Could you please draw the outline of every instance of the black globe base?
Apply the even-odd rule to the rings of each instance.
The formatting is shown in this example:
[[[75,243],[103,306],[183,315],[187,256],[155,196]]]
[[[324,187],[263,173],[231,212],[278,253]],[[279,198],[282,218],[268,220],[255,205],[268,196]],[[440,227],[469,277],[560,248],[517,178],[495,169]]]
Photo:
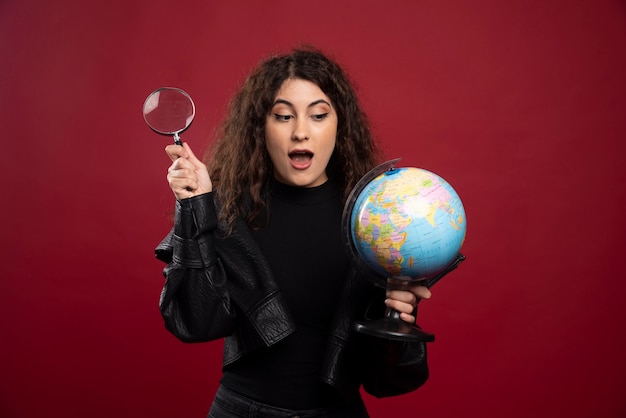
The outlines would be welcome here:
[[[416,342],[433,342],[435,338],[434,334],[428,333],[413,325],[411,325],[393,316],[388,316],[380,319],[364,321],[357,321],[354,327],[356,331],[371,336],[394,340]]]

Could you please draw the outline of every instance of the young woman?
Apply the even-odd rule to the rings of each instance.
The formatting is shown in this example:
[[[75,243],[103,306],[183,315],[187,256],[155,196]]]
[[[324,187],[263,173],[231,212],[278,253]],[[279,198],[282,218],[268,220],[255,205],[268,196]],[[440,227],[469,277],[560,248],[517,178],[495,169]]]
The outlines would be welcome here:
[[[378,162],[379,153],[355,93],[344,71],[333,61],[314,49],[300,49],[264,60],[234,96],[216,142],[204,163],[198,159],[187,144],[167,146],[166,151],[172,161],[167,178],[176,198],[176,214],[173,229],[156,249],[157,257],[168,263],[164,270],[166,280],[159,305],[167,328],[183,342],[197,342],[225,338],[222,379],[208,417],[290,416],[368,417],[359,392],[360,387],[378,397],[402,394],[420,387],[428,377],[425,344],[394,341],[362,335],[352,331],[354,321],[365,316],[382,315],[386,306],[401,312],[401,320],[414,324],[413,313],[419,299],[428,299],[431,291],[415,283],[407,290],[386,292],[372,284],[347,256],[341,238],[341,220],[344,203],[352,187]]]

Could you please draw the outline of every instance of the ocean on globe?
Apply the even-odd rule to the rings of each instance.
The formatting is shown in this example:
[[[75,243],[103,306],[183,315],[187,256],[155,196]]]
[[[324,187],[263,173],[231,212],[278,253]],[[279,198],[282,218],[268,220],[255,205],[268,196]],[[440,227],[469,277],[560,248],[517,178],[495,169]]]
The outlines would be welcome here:
[[[446,268],[455,258],[463,244],[466,232],[466,219],[463,205],[458,195],[451,185],[438,175],[427,170],[413,167],[404,167],[389,170],[381,174],[368,183],[356,198],[350,219],[351,236],[357,253],[367,266],[383,276],[415,280],[432,277]]]

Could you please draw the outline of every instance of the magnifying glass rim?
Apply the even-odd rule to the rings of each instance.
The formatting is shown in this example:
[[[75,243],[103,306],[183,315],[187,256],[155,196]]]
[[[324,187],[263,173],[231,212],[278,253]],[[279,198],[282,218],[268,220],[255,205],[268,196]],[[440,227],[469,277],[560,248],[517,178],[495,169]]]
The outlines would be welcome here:
[[[142,108],[142,112],[144,120],[149,127],[154,131],[160,134],[167,135],[174,135],[182,132],[190,126],[194,119],[196,110],[194,101],[188,93],[180,88],[166,86],[158,88],[149,94],[145,100]],[[147,104],[152,97],[157,93],[162,91],[175,91],[181,94],[188,99],[191,104],[192,109],[191,116],[187,118],[188,122],[183,128],[179,130],[169,131],[165,131],[159,130],[153,127],[148,120],[147,116],[150,112],[146,113],[145,109]]]

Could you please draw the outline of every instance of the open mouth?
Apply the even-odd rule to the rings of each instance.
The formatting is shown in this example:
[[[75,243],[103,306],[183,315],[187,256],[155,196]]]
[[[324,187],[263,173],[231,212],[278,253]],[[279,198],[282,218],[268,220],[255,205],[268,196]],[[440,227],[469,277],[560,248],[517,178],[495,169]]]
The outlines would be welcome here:
[[[307,150],[294,150],[288,154],[289,156],[292,167],[297,170],[305,170],[309,168],[312,163],[313,153]]]
[[[289,157],[294,163],[301,164],[305,164],[309,162],[313,157],[313,153],[312,153],[308,151],[294,151],[290,153],[289,152]]]

